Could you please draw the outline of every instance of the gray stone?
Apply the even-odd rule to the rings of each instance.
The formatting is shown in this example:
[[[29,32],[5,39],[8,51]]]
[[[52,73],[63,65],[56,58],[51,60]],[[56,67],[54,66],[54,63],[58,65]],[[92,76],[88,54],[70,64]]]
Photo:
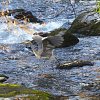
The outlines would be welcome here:
[[[73,22],[71,26],[68,31],[69,33],[73,33],[86,35],[91,36],[100,36],[100,14],[97,13],[93,11],[88,11],[90,12],[85,12],[79,15]]]
[[[1,83],[6,81],[8,78],[8,77],[4,75],[0,75],[0,81]]]

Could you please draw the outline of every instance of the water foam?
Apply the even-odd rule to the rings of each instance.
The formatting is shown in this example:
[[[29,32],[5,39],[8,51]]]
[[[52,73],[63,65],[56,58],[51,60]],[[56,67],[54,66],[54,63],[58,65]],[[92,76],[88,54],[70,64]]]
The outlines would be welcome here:
[[[12,23],[8,25],[5,18],[1,17],[0,22],[1,22],[0,25],[0,43],[9,44],[15,43],[19,43],[23,42],[27,40],[32,40],[32,37],[33,33],[38,32],[47,32],[51,31],[60,27],[64,24],[64,21],[50,22],[47,23],[42,25],[38,24],[28,23],[24,25],[25,24],[21,25],[20,24],[16,25],[13,25]],[[23,28],[19,27],[21,26],[25,27]],[[32,34],[27,34],[30,32]]]

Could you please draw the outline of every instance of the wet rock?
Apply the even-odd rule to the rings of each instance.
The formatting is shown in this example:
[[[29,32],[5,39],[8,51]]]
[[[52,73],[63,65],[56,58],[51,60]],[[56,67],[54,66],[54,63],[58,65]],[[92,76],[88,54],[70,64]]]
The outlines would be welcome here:
[[[15,56],[8,56],[10,57],[6,57],[1,60],[7,61],[12,60],[17,60],[21,59]]]
[[[82,87],[82,92],[79,93],[79,95],[81,98],[85,98],[87,100],[100,100],[100,80],[98,81],[96,81],[92,83],[88,83],[88,85]]]
[[[42,21],[37,18],[35,17],[37,16],[33,16],[32,12],[24,10],[25,9],[16,9],[12,10],[5,11],[3,12],[4,13],[0,12],[0,16],[7,16],[5,15],[10,16],[11,16],[11,15],[15,18],[19,20],[24,20],[28,22],[38,23],[42,24],[44,22]]]
[[[10,77],[8,77],[4,75],[0,75],[0,82],[4,82]]]
[[[98,81],[96,81],[87,85],[88,86],[83,86],[82,88],[83,90],[94,91],[99,91],[100,89],[100,80]]]
[[[64,96],[56,96],[56,100],[68,100],[69,98],[70,97]]]
[[[93,66],[93,63],[90,61],[72,61],[74,62],[69,62],[62,64],[58,66],[57,67],[57,68],[62,69],[72,69],[74,67],[78,67],[89,66]]]
[[[63,33],[64,41],[65,42],[61,43],[63,44],[58,47],[68,47],[76,44],[80,41],[79,40],[77,37],[70,33],[67,33],[67,30],[64,28],[61,28],[57,29],[51,32],[52,35],[58,34],[59,32],[63,32],[64,34]]]
[[[29,89],[23,86],[22,86],[15,84],[0,84],[0,97],[9,98],[11,97],[12,99],[10,100],[20,100],[18,99],[23,100],[27,100],[25,99],[30,100],[55,100],[55,97],[52,95],[46,92],[44,92],[36,90]]]
[[[49,74],[39,74],[39,76],[38,74],[39,78],[46,78],[50,79],[55,78],[53,75]]]
[[[97,13],[93,11],[88,11],[90,12],[85,12],[79,15],[73,22],[71,26],[68,31],[70,33],[74,33],[86,35],[91,36],[100,36],[100,14]]]
[[[100,100],[100,95],[97,96],[93,95],[91,96],[86,97],[88,96],[84,97],[88,100]]]

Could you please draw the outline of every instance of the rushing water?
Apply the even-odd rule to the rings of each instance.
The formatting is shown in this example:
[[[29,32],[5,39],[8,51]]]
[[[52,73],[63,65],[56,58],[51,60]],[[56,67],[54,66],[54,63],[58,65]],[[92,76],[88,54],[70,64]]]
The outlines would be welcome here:
[[[5,23],[7,19],[8,18],[2,17],[0,17],[0,24],[1,22],[0,27],[0,43],[8,44],[21,43],[27,40],[32,40],[32,34],[34,34],[36,32],[48,32],[58,28],[62,26],[66,21],[67,20],[62,21],[50,22],[48,22],[44,25],[29,23],[25,24],[27,25],[21,24],[25,27],[27,27],[30,29],[26,31],[25,30],[20,28],[20,24],[16,25],[15,25],[12,23]],[[29,34],[26,32],[29,31],[32,30],[32,32],[33,33]],[[10,16],[9,18],[11,18]]]
[[[29,35],[19,27],[15,28],[9,32],[7,26],[7,24],[1,22],[0,27],[0,44],[1,42],[0,49],[0,74],[4,74],[10,77],[9,78],[6,82],[9,83],[16,83],[21,84],[34,89],[44,90],[56,95],[61,95],[68,96],[70,100],[92,100],[88,98],[92,96],[96,97],[97,95],[97,98],[93,100],[99,100],[100,86],[97,84],[100,84],[100,38],[99,36],[95,36],[91,37],[91,36],[87,37],[83,37],[79,38],[80,42],[76,45],[71,47],[55,49],[54,54],[60,62],[61,63],[63,63],[67,61],[82,60],[90,60],[95,63],[94,64],[93,66],[86,66],[79,68],[75,68],[68,70],[64,70],[56,69],[57,65],[58,62],[52,59],[51,60],[37,59],[36,58],[32,53],[32,52],[25,48],[26,47],[22,44],[16,44],[28,39],[31,40],[33,35]],[[43,26],[38,24],[29,24],[29,27],[34,28],[35,31],[42,31],[46,32],[58,28],[64,24],[66,22],[74,19],[74,16],[63,12],[60,16],[50,20],[49,17],[54,17],[54,15],[47,16],[48,15],[47,11],[52,11],[53,7],[58,10],[58,6],[60,8],[65,7],[65,4],[58,3],[57,2],[55,7],[54,5],[55,3],[49,6],[41,4],[41,2],[38,3],[34,0],[13,0],[9,6],[9,8],[14,9],[14,6],[17,5],[16,7],[25,7],[23,8],[28,9],[34,13],[35,14],[46,22],[46,25]],[[41,17],[37,14],[40,12],[34,12],[34,10],[39,10],[40,6],[43,11],[45,9],[41,7],[47,7],[46,12],[41,12]],[[86,85],[88,88],[90,84],[94,85],[88,89],[87,90]],[[28,3],[25,1],[35,2],[35,4],[34,3]],[[67,17],[70,19],[65,19],[65,16]],[[12,40],[14,44],[11,44]],[[35,5],[36,6],[34,7],[31,5]],[[82,97],[84,98],[86,99],[82,99]],[[16,31],[15,33],[13,32]]]

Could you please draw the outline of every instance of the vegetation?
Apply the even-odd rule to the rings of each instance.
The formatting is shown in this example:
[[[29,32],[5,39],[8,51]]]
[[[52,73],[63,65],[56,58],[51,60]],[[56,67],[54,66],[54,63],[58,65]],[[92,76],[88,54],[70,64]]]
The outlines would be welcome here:
[[[9,97],[13,97],[17,95],[21,95],[24,94],[29,96],[26,98],[29,98],[29,100],[54,100],[54,97],[48,93],[36,90],[29,89],[23,86],[22,86],[15,84],[4,84],[0,83],[0,97],[5,97],[3,98]]]
[[[98,0],[97,3],[97,5],[96,12],[100,14],[100,1]]]

